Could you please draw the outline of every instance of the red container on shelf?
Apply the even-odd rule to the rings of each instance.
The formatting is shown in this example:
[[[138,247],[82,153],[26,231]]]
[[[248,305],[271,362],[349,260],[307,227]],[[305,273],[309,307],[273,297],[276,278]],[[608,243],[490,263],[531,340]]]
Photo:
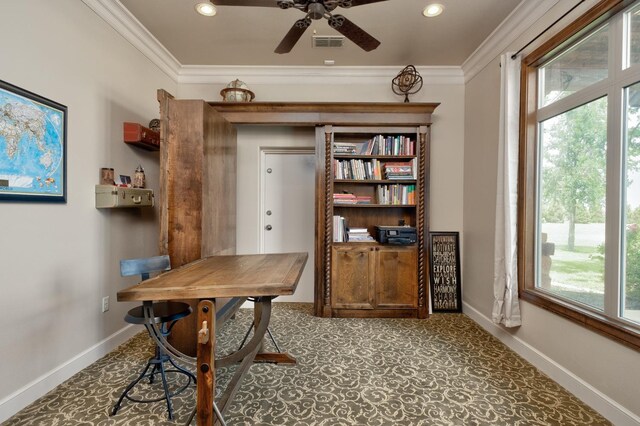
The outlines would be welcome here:
[[[160,137],[159,133],[137,123],[128,122],[124,122],[123,125],[124,142],[130,144],[149,150],[159,150],[160,144]]]

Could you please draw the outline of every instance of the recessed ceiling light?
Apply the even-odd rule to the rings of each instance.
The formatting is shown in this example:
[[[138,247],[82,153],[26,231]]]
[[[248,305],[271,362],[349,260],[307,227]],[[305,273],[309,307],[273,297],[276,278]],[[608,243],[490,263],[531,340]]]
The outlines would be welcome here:
[[[212,16],[216,15],[217,11],[215,7],[212,3],[208,2],[201,2],[203,3],[198,3],[195,7],[196,11],[202,15],[207,16]]]
[[[434,17],[439,15],[443,12],[444,8],[444,6],[440,4],[430,4],[425,7],[423,11],[423,15],[426,17]]]

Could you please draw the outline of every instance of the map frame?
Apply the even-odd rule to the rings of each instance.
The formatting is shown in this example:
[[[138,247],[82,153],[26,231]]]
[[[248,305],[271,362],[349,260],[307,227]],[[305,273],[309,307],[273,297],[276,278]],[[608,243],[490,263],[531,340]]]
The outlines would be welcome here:
[[[47,108],[60,113],[62,117],[59,124],[55,125],[58,137],[54,142],[61,144],[61,173],[62,179],[56,186],[54,190],[30,192],[25,192],[11,186],[6,185],[6,182],[0,182],[0,202],[5,201],[54,202],[63,203],[67,203],[67,131],[68,111],[66,106],[57,102],[34,93],[0,79],[0,92],[6,92],[18,98],[22,98],[25,103],[29,102],[38,104],[42,107]],[[0,99],[0,119],[2,119],[1,113],[4,109],[5,104]],[[0,175],[3,171],[2,166],[0,163]],[[0,149],[4,148],[3,144],[0,141]]]

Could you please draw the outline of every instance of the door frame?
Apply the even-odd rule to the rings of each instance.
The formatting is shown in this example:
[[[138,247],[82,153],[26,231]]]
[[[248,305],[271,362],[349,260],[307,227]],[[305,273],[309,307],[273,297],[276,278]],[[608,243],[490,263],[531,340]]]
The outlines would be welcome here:
[[[311,146],[305,147],[260,147],[260,168],[259,166],[260,197],[258,205],[259,211],[259,224],[258,247],[260,255],[264,253],[264,228],[266,225],[264,211],[266,199],[266,188],[265,179],[263,179],[264,173],[266,173],[266,161],[267,155],[281,154],[288,155],[314,155],[314,166],[315,164],[315,147]],[[316,188],[312,186],[311,190],[315,192]]]

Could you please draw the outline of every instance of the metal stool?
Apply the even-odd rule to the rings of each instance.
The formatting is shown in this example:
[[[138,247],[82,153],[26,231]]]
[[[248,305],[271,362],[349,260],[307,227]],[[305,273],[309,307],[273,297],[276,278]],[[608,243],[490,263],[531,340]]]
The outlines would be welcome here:
[[[169,420],[173,420],[173,412],[170,398],[185,390],[192,382],[196,384],[196,378],[192,373],[177,365],[169,355],[156,345],[154,357],[150,358],[139,376],[127,386],[114,406],[111,415],[116,414],[125,398],[133,402],[148,403],[166,400]],[[187,316],[193,311],[188,304],[180,302],[164,301],[152,303],[154,315],[153,322],[160,325],[160,330],[163,336],[167,337],[170,333],[177,320]],[[128,276],[140,274],[143,281],[149,278],[149,272],[171,270],[169,256],[157,256],[152,258],[140,259],[120,260],[121,276]],[[148,377],[149,383],[153,383],[157,374],[161,376],[164,396],[158,398],[148,399],[134,398],[128,394],[143,378]],[[166,376],[166,372],[173,372],[187,376],[187,383],[173,392],[169,392]],[[124,321],[133,324],[141,324],[147,326],[142,305],[128,311]],[[175,368],[169,370],[164,367],[167,361]]]

